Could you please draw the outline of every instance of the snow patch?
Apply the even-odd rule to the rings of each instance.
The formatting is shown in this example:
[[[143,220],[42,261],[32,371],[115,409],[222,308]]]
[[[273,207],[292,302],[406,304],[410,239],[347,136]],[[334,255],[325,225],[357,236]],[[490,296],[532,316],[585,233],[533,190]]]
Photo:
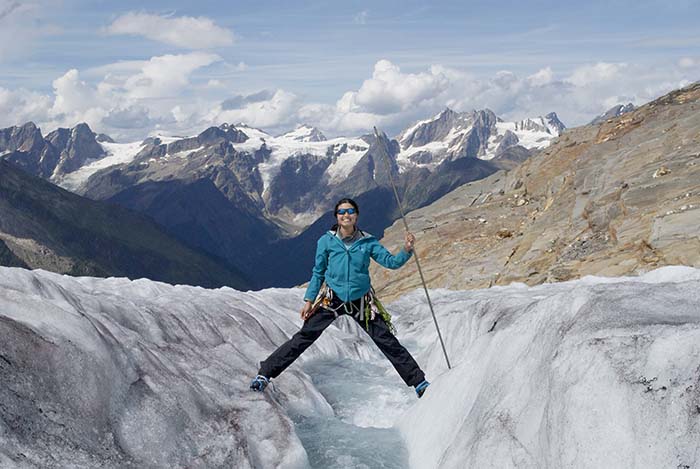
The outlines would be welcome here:
[[[123,143],[113,143],[103,142],[99,143],[107,155],[100,159],[88,161],[79,169],[53,181],[53,182],[67,190],[75,192],[79,190],[83,184],[87,182],[88,178],[98,171],[113,166],[129,163],[133,161],[135,157],[144,147],[141,142]]]

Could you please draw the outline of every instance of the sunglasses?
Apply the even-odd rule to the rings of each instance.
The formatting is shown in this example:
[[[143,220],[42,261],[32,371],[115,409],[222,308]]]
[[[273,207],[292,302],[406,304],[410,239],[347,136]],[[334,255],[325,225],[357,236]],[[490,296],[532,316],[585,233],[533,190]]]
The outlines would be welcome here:
[[[356,213],[356,209],[354,208],[341,208],[343,209],[338,209],[336,212],[337,215],[342,215],[346,214],[346,213],[351,215]]]

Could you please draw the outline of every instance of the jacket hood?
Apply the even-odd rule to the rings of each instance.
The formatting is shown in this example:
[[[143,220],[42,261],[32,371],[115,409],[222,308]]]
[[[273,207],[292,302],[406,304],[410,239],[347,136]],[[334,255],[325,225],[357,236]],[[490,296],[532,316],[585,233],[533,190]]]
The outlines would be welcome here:
[[[359,240],[364,239],[376,238],[375,236],[359,228],[358,229],[362,236]],[[332,230],[328,230],[326,234],[332,237],[336,237],[336,233],[337,231]]]

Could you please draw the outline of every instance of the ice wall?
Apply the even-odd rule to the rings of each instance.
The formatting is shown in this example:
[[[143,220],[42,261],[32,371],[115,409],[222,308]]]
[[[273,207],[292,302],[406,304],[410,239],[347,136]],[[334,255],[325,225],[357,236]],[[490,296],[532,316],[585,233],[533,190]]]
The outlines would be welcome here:
[[[401,417],[400,426],[408,447],[411,468],[681,468],[700,467],[700,270],[680,267],[663,268],[639,278],[617,279],[587,278],[577,281],[528,288],[520,285],[469,292],[435,291],[435,304],[454,368],[447,371],[427,309],[417,291],[393,304],[394,309],[405,311],[399,323],[401,331],[420,342],[419,362],[427,364],[434,382],[424,397]]]
[[[228,289],[213,290],[184,286],[175,286],[144,280],[76,278],[44,272],[0,267],[0,467],[186,467],[191,468],[308,467],[307,457],[288,416],[288,410],[316,415],[333,412],[297,364],[277,380],[279,390],[261,394],[248,391],[249,380],[255,375],[259,361],[300,327],[296,310],[303,292],[288,289],[243,293]],[[304,358],[321,355],[360,359],[372,356],[355,331],[332,328]]]

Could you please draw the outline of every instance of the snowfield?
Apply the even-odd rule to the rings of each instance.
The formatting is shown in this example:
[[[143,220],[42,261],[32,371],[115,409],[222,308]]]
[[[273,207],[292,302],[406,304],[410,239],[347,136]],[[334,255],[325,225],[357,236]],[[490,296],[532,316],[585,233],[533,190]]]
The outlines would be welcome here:
[[[302,289],[275,289],[253,292],[168,285],[147,280],[80,278],[0,266],[0,467],[90,467],[292,468],[317,467],[506,468],[657,468],[698,467],[700,460],[700,269],[668,266],[637,278],[595,278],[529,287],[519,284],[476,291],[433,290],[432,297],[453,367],[448,372],[423,295],[414,291],[391,304],[402,342],[416,357],[433,384],[419,401],[359,329],[344,319],[339,320],[262,395],[246,389],[261,360],[298,329]]]

